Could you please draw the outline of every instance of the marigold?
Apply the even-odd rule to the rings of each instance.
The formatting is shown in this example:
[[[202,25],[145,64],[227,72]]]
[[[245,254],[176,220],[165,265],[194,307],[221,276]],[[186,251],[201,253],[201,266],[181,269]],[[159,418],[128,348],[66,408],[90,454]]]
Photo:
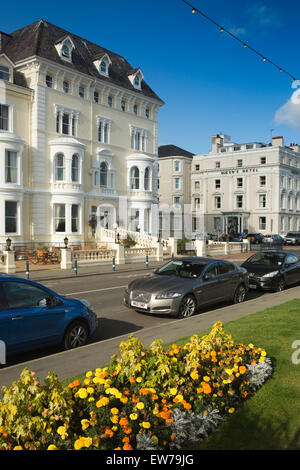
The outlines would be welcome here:
[[[114,408],[110,408],[112,409],[110,410],[113,415],[117,415],[119,412],[119,411],[115,406]]]
[[[138,410],[139,409],[140,410],[144,409],[144,403],[142,402],[138,402],[136,406]]]
[[[122,417],[119,422],[120,425],[123,426],[127,426],[129,422],[127,418],[126,417]]]
[[[240,366],[239,369],[240,374],[245,374],[247,370],[245,366]]]

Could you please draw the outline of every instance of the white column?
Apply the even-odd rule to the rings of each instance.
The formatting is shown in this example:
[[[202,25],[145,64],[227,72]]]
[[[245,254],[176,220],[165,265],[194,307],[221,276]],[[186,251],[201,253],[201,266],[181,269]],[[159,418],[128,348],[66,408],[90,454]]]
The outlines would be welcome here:
[[[199,257],[203,257],[206,256],[206,241],[204,240],[195,240],[196,255]]]
[[[72,250],[69,248],[64,248],[60,250],[61,252],[61,269],[72,269]]]

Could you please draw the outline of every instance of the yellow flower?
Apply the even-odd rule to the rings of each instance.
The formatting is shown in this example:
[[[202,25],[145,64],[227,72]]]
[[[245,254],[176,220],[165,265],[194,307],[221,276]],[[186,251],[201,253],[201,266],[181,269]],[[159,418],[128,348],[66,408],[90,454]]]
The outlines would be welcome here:
[[[131,413],[130,415],[130,419],[133,420],[139,419],[138,418],[138,414],[136,413]]]
[[[248,346],[251,348],[255,347],[254,346],[251,342]]]
[[[170,391],[171,395],[176,395],[177,393],[177,388],[171,388]]]
[[[264,362],[265,360],[263,356],[261,356],[259,360],[259,362]]]
[[[177,401],[181,402],[183,399],[183,395],[182,394],[178,394],[175,398]]]
[[[136,406],[139,410],[145,409],[144,408],[144,403],[142,402],[138,402]]]
[[[85,446],[85,439],[84,437],[80,437],[80,438],[76,440],[74,444],[74,448],[75,450],[79,450],[83,447]]]
[[[99,409],[100,407],[108,405],[109,401],[110,400],[106,397],[102,397],[96,404],[96,405]]]
[[[190,375],[193,380],[197,380],[199,377],[198,373],[196,372],[198,371],[192,371]]]
[[[16,446],[12,449],[15,450],[23,450],[22,446]]]
[[[114,407],[115,408],[113,408],[110,410],[113,415],[115,415],[119,413],[119,410],[118,409]]]
[[[143,379],[141,378],[143,377],[137,377],[136,382],[141,383]]]
[[[149,429],[151,426],[152,425],[148,422],[145,422],[141,423],[141,426],[146,429]]]
[[[123,396],[120,398],[120,401],[124,404],[126,404],[128,402],[128,398]]]
[[[88,371],[86,374],[86,377],[90,377],[94,374],[93,373],[92,371]]]
[[[47,449],[48,450],[58,450],[58,448],[54,445],[49,445]]]
[[[118,417],[119,416],[115,415],[111,418],[111,422],[114,424],[117,424],[118,422]]]
[[[266,356],[266,352],[267,351],[263,350],[262,349],[261,356],[265,357]]]
[[[81,399],[85,399],[88,395],[88,393],[86,389],[84,388],[80,388],[77,393],[78,395]]]
[[[116,426],[114,426],[111,428],[113,432],[116,432],[118,429],[118,427]]]
[[[88,394],[93,394],[94,392],[94,388],[92,387],[87,387],[87,389],[86,389]]]
[[[89,426],[90,425],[89,420],[85,419],[83,419],[82,421],[81,419],[82,430],[86,430]]]
[[[209,382],[210,381],[210,377],[206,376],[204,376],[203,379],[205,382]]]
[[[92,445],[92,438],[90,437],[88,437],[84,439],[84,446],[88,448],[89,447]]]
[[[68,438],[68,435],[66,431],[66,427],[64,426],[60,426],[59,428],[58,426],[57,432],[61,437],[64,440],[67,436]]]
[[[235,408],[231,408],[227,411],[232,414],[235,412]]]

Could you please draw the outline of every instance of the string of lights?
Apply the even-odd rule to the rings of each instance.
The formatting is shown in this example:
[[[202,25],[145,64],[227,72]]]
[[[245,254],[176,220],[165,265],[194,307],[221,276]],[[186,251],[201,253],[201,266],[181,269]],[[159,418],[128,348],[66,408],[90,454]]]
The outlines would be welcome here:
[[[247,43],[243,41],[237,36],[219,24],[213,19],[193,5],[185,0],[181,0],[192,9],[192,15],[197,13],[201,15],[212,23],[219,28],[220,33],[226,33],[241,44],[242,44],[244,49],[248,49],[260,57],[264,62],[268,62],[276,68],[282,73],[288,75],[294,81],[296,80],[295,76],[291,74],[278,65],[261,53]]]

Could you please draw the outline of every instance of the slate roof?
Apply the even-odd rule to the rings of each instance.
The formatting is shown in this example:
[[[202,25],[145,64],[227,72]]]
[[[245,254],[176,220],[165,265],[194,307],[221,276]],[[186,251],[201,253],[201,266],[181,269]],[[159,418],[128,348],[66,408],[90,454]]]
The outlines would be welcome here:
[[[194,154],[174,145],[164,145],[158,147],[158,157],[180,156],[184,156],[186,157],[193,158]]]
[[[4,52],[14,63],[18,62],[33,56],[38,56],[56,63],[57,64],[88,75],[93,78],[98,78],[109,83],[116,85],[157,100],[164,104],[164,103],[152,89],[147,84],[143,79],[140,90],[135,89],[127,76],[137,70],[127,62],[125,58],[100,46],[78,36],[62,29],[44,20],[36,22],[10,33],[11,38],[7,39],[4,46],[0,52]],[[67,36],[70,37],[75,46],[72,53],[72,63],[62,60],[56,50],[55,43]],[[109,77],[100,75],[96,67],[93,62],[101,55],[107,53],[112,61],[109,70]]]

